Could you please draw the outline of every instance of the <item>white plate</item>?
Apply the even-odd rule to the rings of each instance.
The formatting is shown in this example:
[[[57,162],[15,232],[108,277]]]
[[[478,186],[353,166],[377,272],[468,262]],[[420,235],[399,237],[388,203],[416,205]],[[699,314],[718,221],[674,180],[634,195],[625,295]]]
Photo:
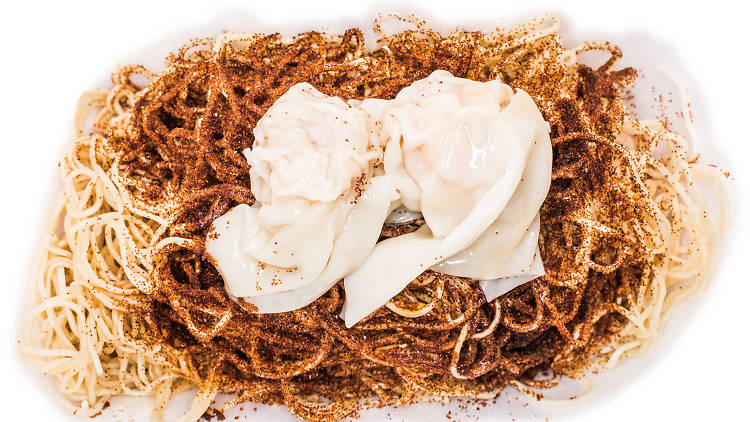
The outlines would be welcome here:
[[[55,165],[71,135],[72,112],[78,95],[86,89],[109,86],[108,75],[118,64],[141,63],[158,70],[164,56],[190,38],[218,34],[220,30],[279,31],[289,34],[326,27],[338,31],[354,25],[369,29],[371,18],[385,6],[356,2],[267,2],[255,5],[249,2],[187,1],[172,5],[147,1],[115,4],[92,2],[73,6],[60,2],[38,5],[25,4],[14,13],[4,13],[0,31],[6,40],[2,70],[2,115],[3,141],[2,164],[4,240],[2,254],[8,289],[2,296],[2,329],[9,346],[3,349],[5,413],[8,420],[83,420],[69,415],[60,405],[52,383],[19,357],[15,345],[15,329],[19,316],[30,306],[28,281],[32,261],[53,199],[61,187]],[[558,6],[475,1],[432,2],[430,7],[400,7],[433,21],[435,29],[446,30],[456,25],[487,30],[501,24],[519,22],[547,10],[562,18],[564,39],[570,47],[584,40],[610,40],[621,46],[625,57],[621,63],[638,67],[644,72],[636,92],[641,116],[654,116],[652,85],[666,97],[673,88],[653,71],[652,64],[661,63],[675,70],[688,87],[697,128],[703,140],[702,157],[733,173],[738,215],[746,215],[748,158],[746,59],[733,49],[745,47],[740,43],[741,15],[713,2],[713,9],[700,10],[648,1],[631,1],[614,6],[604,2],[565,4]],[[738,217],[728,232],[727,245],[717,276],[705,295],[679,306],[656,349],[645,357],[633,359],[596,378],[594,394],[585,401],[561,409],[527,402],[522,394],[508,388],[493,406],[424,404],[364,412],[362,421],[494,420],[584,420],[728,419],[740,412],[748,371],[741,360],[746,354],[739,336],[748,320],[745,314],[748,281],[742,260],[747,258],[747,223]],[[98,421],[148,420],[150,400],[117,399]],[[247,403],[227,414],[228,420],[297,420],[284,409]],[[168,413],[175,418],[191,400],[186,393],[173,402]],[[55,62],[45,68],[43,52]]]

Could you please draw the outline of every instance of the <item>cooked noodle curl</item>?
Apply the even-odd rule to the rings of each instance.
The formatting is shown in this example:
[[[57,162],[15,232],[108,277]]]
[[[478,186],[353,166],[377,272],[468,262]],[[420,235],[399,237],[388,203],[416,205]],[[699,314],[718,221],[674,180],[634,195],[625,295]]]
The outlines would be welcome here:
[[[60,164],[64,185],[41,257],[34,286],[36,306],[24,327],[23,349],[48,374],[53,375],[71,409],[97,415],[114,394],[155,396],[154,420],[160,420],[171,393],[191,385],[199,388],[198,396],[183,420],[195,420],[205,413],[219,391],[235,396],[216,412],[248,400],[285,406],[306,420],[336,420],[357,414],[363,408],[455,397],[493,398],[508,384],[523,388],[550,388],[560,376],[579,377],[650,349],[675,305],[704,288],[715,262],[724,215],[721,206],[711,206],[693,182],[708,179],[718,192],[723,179],[712,167],[688,161],[686,141],[657,122],[639,122],[625,109],[623,90],[635,82],[634,69],[612,70],[622,52],[608,43],[589,43],[566,51],[557,33],[558,21],[549,18],[489,33],[456,31],[444,37],[410,17],[416,29],[390,35],[382,33],[381,20],[376,20],[377,46],[369,48],[358,28],[336,35],[308,32],[290,39],[277,35],[224,34],[218,38],[194,41],[167,59],[168,70],[157,76],[138,66],[125,67],[113,76],[114,88],[83,95],[75,125],[81,130],[92,112],[96,112],[91,135],[81,132]],[[399,90],[438,69],[450,70],[455,76],[483,81],[498,78],[530,94],[550,124],[554,154],[552,186],[541,211],[540,248],[547,274],[487,304],[477,281],[426,272],[382,308],[349,330],[338,317],[345,297],[340,284],[304,309],[281,314],[255,314],[251,305],[228,297],[221,277],[203,248],[212,221],[239,203],[253,203],[247,165],[241,151],[253,145],[252,129],[270,105],[292,85],[306,80],[324,93],[345,98],[393,98]],[[577,54],[593,49],[609,52],[611,58],[597,70],[576,63]],[[404,225],[385,225],[383,238],[415,230],[423,220]],[[555,377],[545,382],[538,377],[551,371]],[[134,82],[140,77],[149,80],[145,88]]]

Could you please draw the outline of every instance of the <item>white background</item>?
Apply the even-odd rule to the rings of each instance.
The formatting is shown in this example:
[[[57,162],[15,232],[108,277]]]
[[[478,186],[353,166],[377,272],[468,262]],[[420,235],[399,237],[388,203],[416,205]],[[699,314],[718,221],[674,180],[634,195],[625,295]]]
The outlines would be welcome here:
[[[142,63],[158,69],[163,56],[189,37],[216,35],[220,30],[297,32],[325,27],[338,30],[353,25],[367,27],[377,11],[393,9],[416,12],[444,30],[456,25],[487,29],[505,22],[517,22],[546,11],[561,17],[566,40],[609,39],[623,46],[627,64],[636,64],[646,73],[654,73],[647,65],[659,62],[676,70],[688,87],[706,159],[731,172],[736,202],[736,217],[729,227],[720,269],[706,294],[681,305],[656,349],[646,356],[628,361],[598,379],[595,394],[586,401],[564,409],[517,405],[515,390],[508,392],[497,406],[481,411],[458,412],[461,420],[545,420],[555,421],[704,420],[747,420],[747,313],[750,309],[747,268],[748,252],[748,138],[749,103],[746,16],[734,2],[702,2],[702,9],[684,5],[691,2],[623,1],[567,2],[448,1],[384,3],[316,1],[285,2],[280,0],[232,2],[214,1],[149,2],[140,1],[73,3],[4,2],[0,24],[2,43],[0,103],[0,163],[2,194],[0,201],[0,255],[4,289],[1,293],[0,387],[4,420],[75,420],[60,407],[51,384],[18,356],[14,331],[20,314],[30,306],[28,282],[31,264],[55,195],[60,188],[56,164],[72,133],[72,115],[78,95],[86,89],[109,86],[108,76],[119,64]],[[448,408],[431,406],[366,413],[367,420],[444,420]],[[110,420],[144,420],[147,414],[140,404],[128,402],[122,411],[110,412]],[[246,408],[241,420],[270,420],[285,415],[284,409]],[[641,113],[648,117],[651,98],[641,97]],[[655,79],[652,84],[663,87],[666,81]]]

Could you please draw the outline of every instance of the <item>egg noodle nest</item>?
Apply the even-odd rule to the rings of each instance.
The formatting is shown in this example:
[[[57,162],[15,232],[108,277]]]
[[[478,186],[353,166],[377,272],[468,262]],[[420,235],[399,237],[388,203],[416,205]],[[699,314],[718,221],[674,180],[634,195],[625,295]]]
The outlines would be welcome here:
[[[561,376],[580,378],[650,348],[674,304],[702,289],[712,268],[721,221],[692,186],[693,178],[713,175],[709,167],[689,162],[686,141],[657,122],[637,122],[625,108],[625,89],[635,82],[636,72],[630,68],[614,70],[621,50],[607,43],[589,43],[567,50],[557,33],[558,21],[549,17],[491,32],[456,31],[445,37],[414,18],[401,18],[416,28],[385,36],[380,24],[392,15],[375,20],[376,46],[366,47],[362,31],[355,28],[338,35],[307,31],[292,38],[276,34],[228,34],[191,43],[167,58],[167,70],[157,76],[138,66],[125,67],[113,75],[113,88],[84,94],[76,121],[80,134],[60,164],[64,184],[34,281],[35,309],[24,325],[22,349],[55,379],[72,410],[90,415],[99,414],[112,395],[154,395],[153,421],[162,420],[165,405],[175,392],[196,386],[199,392],[182,421],[218,414],[243,401],[285,405],[296,415],[310,421],[331,421],[358,414],[362,409],[454,397],[492,399],[509,385],[532,394],[554,386]],[[346,99],[393,98],[401,89],[439,69],[480,82],[497,79],[529,93],[550,125],[554,156],[551,189],[541,209],[540,249],[546,273],[487,304],[477,281],[426,271],[386,305],[348,330],[339,316],[345,296],[341,283],[303,309],[279,314],[256,314],[248,303],[231,299],[203,246],[213,220],[240,203],[253,203],[248,165],[241,151],[253,145],[253,128],[273,102],[295,83],[308,82],[324,93]],[[578,54],[589,49],[609,52],[609,60],[596,69],[577,63]],[[425,222],[383,226],[382,238],[411,232]],[[215,401],[218,393],[230,394],[229,401]],[[88,117],[94,130],[83,131]]]

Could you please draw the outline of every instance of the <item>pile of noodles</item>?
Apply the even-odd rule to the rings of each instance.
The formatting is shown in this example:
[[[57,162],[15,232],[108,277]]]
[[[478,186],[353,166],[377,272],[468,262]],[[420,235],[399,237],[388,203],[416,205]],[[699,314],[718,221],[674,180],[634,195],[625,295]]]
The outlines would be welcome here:
[[[374,30],[381,36],[375,48],[366,48],[361,30],[351,28],[341,36],[311,32],[296,36],[229,34],[192,43],[167,59],[168,70],[157,76],[138,66],[124,68],[114,75],[112,89],[84,94],[76,120],[78,129],[95,112],[93,131],[79,135],[61,162],[64,188],[55,210],[33,284],[36,307],[24,324],[22,348],[58,385],[71,410],[97,415],[114,394],[155,397],[154,420],[159,421],[173,392],[194,386],[200,389],[184,421],[247,401],[284,405],[306,420],[337,420],[366,408],[451,397],[493,398],[508,384],[523,389],[552,387],[560,376],[581,377],[651,348],[675,304],[703,289],[715,263],[724,216],[721,204],[711,206],[693,182],[707,178],[717,190],[723,178],[715,168],[695,163],[687,141],[657,122],[637,122],[626,110],[623,90],[636,81],[634,69],[612,70],[621,52],[607,43],[592,43],[566,50],[557,34],[558,20],[548,18],[490,33],[457,31],[445,37],[413,19],[416,29],[385,36],[377,19]],[[345,297],[339,285],[307,307],[289,313],[261,315],[227,295],[221,278],[204,251],[204,240],[213,220],[238,203],[252,203],[247,164],[240,151],[253,145],[252,128],[274,101],[296,82],[308,81],[322,92],[344,98],[393,98],[400,89],[442,68],[459,77],[483,81],[497,78],[530,94],[551,126],[554,155],[552,185],[542,208],[540,246],[547,274],[487,304],[477,281],[426,272],[377,312],[348,330],[338,316]],[[612,57],[597,70],[576,63],[579,52],[593,49],[608,51]],[[423,221],[383,227],[383,238],[415,230]],[[219,391],[235,398],[215,409],[208,409]],[[149,81],[145,87],[137,86],[135,74]]]

